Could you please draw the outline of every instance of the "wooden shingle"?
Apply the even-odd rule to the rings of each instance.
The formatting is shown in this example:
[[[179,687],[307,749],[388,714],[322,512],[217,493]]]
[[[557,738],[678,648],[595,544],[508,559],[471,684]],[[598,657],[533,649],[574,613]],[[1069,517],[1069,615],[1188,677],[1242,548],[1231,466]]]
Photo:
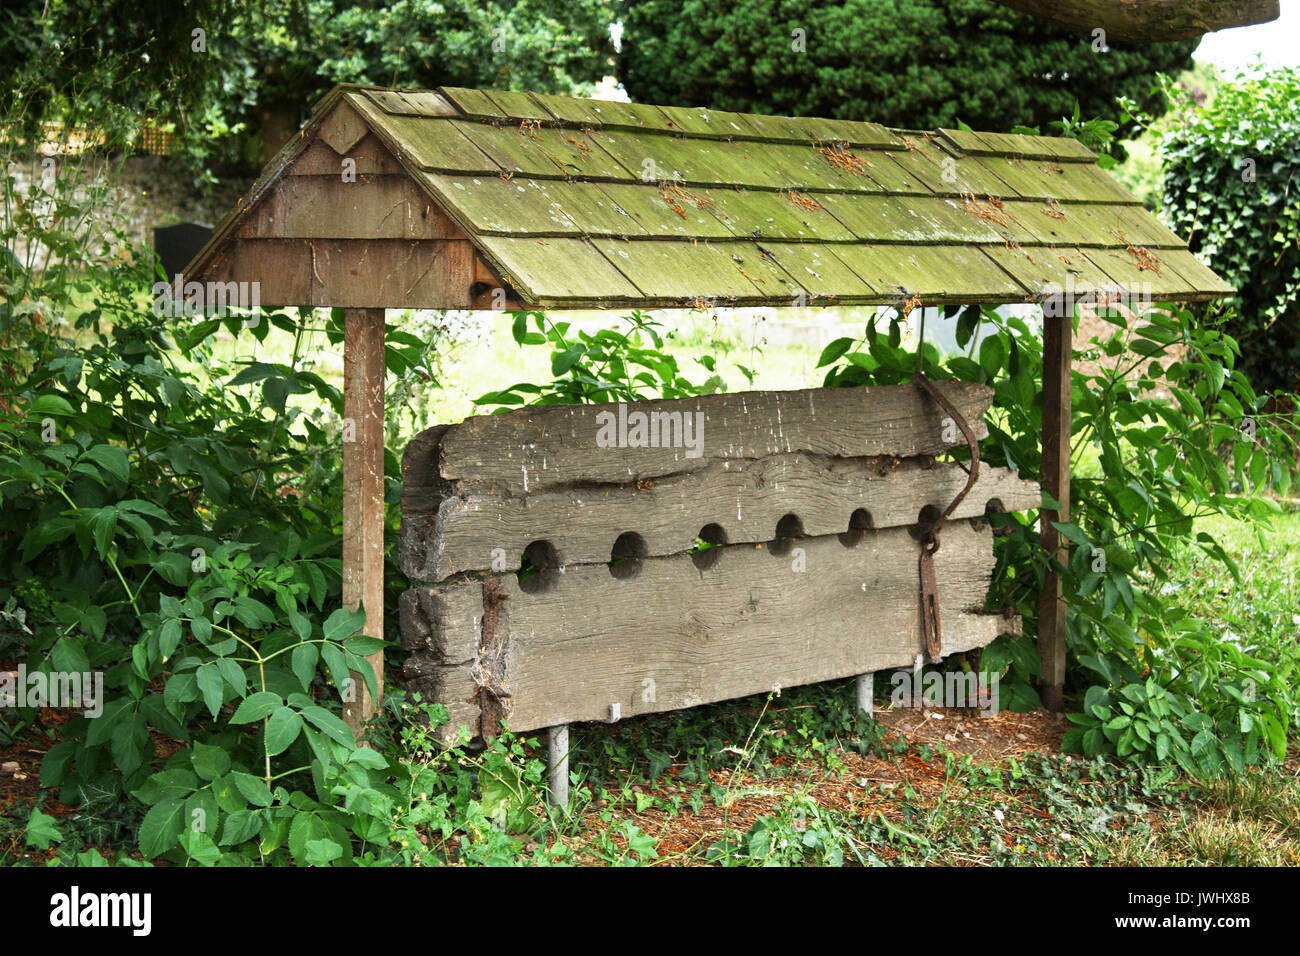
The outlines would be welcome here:
[[[191,266],[189,277],[231,276],[256,259],[248,242],[304,244],[273,248],[289,269],[319,271],[326,240],[332,269],[346,271],[347,240],[410,239],[402,255],[403,289],[394,291],[359,276],[348,288],[350,301],[372,307],[420,304],[434,308],[475,299],[486,285],[506,285],[510,301],[533,307],[682,306],[701,301],[788,305],[792,294],[856,303],[894,303],[919,296],[922,304],[1024,301],[1065,280],[1141,286],[1166,299],[1195,300],[1231,294],[1232,289],[1186,251],[1187,245],[1096,164],[1094,153],[1072,139],[965,131],[892,131],[869,123],[610,102],[530,93],[443,88],[426,92],[347,86],[332,91]],[[268,283],[276,297],[306,296],[311,302],[267,301],[275,306],[319,302],[319,277],[294,275]],[[489,274],[448,272],[446,262],[473,262],[475,250]],[[445,258],[426,275],[416,267],[422,256]],[[451,258],[445,243],[464,243]],[[337,177],[348,166],[362,175]]]

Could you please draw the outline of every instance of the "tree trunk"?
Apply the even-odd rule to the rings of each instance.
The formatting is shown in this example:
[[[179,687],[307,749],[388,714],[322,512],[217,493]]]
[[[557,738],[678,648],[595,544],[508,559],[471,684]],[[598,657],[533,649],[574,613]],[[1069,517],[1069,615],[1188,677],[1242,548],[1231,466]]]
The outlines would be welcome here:
[[[1279,0],[998,0],[1002,5],[1060,23],[1077,32],[1106,42],[1141,44],[1192,39],[1213,31],[1276,20],[1280,15]],[[1104,30],[1104,37],[1095,33],[1096,29]]]

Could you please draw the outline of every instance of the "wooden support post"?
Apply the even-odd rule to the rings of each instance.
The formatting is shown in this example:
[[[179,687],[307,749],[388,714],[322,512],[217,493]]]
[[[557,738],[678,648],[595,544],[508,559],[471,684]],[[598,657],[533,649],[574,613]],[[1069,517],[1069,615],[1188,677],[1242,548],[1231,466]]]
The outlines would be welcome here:
[[[1060,504],[1060,511],[1043,508],[1040,512],[1041,544],[1064,565],[1068,560],[1068,548],[1052,522],[1067,522],[1069,518],[1070,472],[1072,319],[1068,316],[1045,317],[1042,395],[1042,488]],[[1066,606],[1062,599],[1062,584],[1058,574],[1049,568],[1038,598],[1038,643],[1041,663],[1040,692],[1044,705],[1051,711],[1062,711],[1067,639]]]
[[[385,379],[384,337],[385,309],[346,309],[344,348],[344,411],[342,549],[342,596],[345,609],[365,608],[366,617],[363,634],[382,639],[384,635],[383,591],[384,477],[384,399]],[[367,657],[376,674],[379,697],[372,697],[363,677],[354,671],[349,693],[345,694],[343,716],[355,733],[372,717],[383,699],[383,650]]]
[[[568,725],[559,725],[550,728],[548,732],[548,769],[549,803],[555,807],[568,807],[569,769],[569,732]]]
[[[868,673],[857,676],[856,681],[856,698],[857,710],[865,712],[868,717],[874,716],[874,673]]]

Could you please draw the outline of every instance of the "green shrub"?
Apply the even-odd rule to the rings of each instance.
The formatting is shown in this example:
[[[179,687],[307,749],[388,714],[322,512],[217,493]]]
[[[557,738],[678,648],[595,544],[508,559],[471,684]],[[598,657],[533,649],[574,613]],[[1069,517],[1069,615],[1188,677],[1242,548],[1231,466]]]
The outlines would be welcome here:
[[[1194,529],[1195,518],[1217,513],[1256,523],[1279,509],[1271,499],[1249,492],[1289,488],[1294,420],[1263,412],[1265,401],[1236,366],[1240,348],[1227,334],[1197,326],[1188,310],[1162,306],[1130,326],[1116,317],[1114,333],[1076,347],[1075,359],[1109,359],[1097,372],[1073,371],[1071,521],[1056,525],[1072,546],[1068,566],[1060,567],[1068,612],[1069,690],[1086,694],[1065,746],[1086,751],[1176,761],[1186,769],[1210,774],[1285,753],[1286,737],[1300,702],[1291,686],[1300,655],[1279,634],[1273,644],[1245,648],[1193,617],[1160,591],[1184,549],[1193,548],[1223,564],[1240,584],[1234,562],[1210,533]],[[1040,467],[1042,341],[1022,320],[971,307],[958,320],[958,343],[966,348],[980,319],[986,333],[975,351],[942,359],[932,346],[925,347],[923,368],[929,376],[987,383],[996,389],[989,436],[981,444],[981,460],[1037,477]],[[1031,513],[994,516],[998,560],[988,606],[1017,608],[1024,614],[1026,635],[996,640],[983,654],[982,667],[999,673],[1003,705],[1020,710],[1037,705],[1036,595],[1052,558],[1040,549]],[[828,387],[908,382],[917,366],[916,354],[902,348],[898,321],[885,336],[869,326],[862,340],[838,339],[822,355]],[[1226,464],[1217,451],[1224,445],[1232,449]]]
[[[68,171],[41,193],[23,190],[6,164],[3,207],[18,211],[0,224],[0,247],[23,251],[0,260],[0,606],[0,654],[34,673],[92,673],[103,678],[102,713],[85,706],[43,729],[57,737],[41,764],[41,785],[78,810],[64,855],[71,863],[84,845],[133,843],[143,858],[200,864],[263,863],[338,864],[413,861],[415,828],[448,834],[427,855],[502,861],[515,851],[515,841],[482,822],[524,790],[534,794],[542,772],[510,737],[476,758],[457,750],[423,757],[416,738],[383,746],[383,725],[374,732],[381,749],[359,747],[338,713],[357,673],[374,686],[366,657],[384,643],[358,633],[365,616],[339,608],[341,395],[303,359],[305,334],[318,321],[336,346],[341,340],[341,314],[273,312],[194,320],[152,314],[147,258],[124,244],[110,217],[94,230],[69,228],[108,209]],[[294,336],[293,356],[287,364],[253,361],[231,367],[218,358],[218,334],[266,336],[272,326]],[[423,359],[422,343],[389,329],[389,366],[400,371]],[[7,737],[28,734],[42,719],[36,706],[25,706],[4,729]],[[57,257],[43,269],[26,253],[38,241]],[[26,834],[49,844],[47,818],[37,813]]]
[[[1295,186],[1300,167],[1300,120],[1295,105],[1300,96],[1300,69],[1289,68],[1223,85],[1207,107],[1183,104],[1181,121],[1169,124],[1161,144],[1164,160],[1164,208],[1171,225],[1216,272],[1237,287],[1236,310],[1223,326],[1240,344],[1243,369],[1261,391],[1300,391],[1300,193]]]

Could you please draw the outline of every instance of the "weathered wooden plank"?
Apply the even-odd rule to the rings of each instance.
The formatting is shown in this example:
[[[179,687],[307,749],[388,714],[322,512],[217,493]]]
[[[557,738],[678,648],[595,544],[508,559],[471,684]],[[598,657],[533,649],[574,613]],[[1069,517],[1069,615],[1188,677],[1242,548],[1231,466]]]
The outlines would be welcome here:
[[[815,243],[773,243],[765,246],[774,260],[790,277],[795,287],[803,289],[811,298],[860,299],[864,296],[880,295],[880,290],[874,289],[851,269],[826,246]]]
[[[345,180],[338,176],[286,176],[262,198],[236,234],[241,238],[430,239],[466,239],[465,233],[440,210],[436,201],[403,172],[399,175],[367,175]]]
[[[469,118],[491,121],[509,119],[507,115],[485,90],[449,87],[439,87],[439,93]]]
[[[844,241],[853,239],[854,235],[815,198],[788,192],[780,193],[751,189],[714,189],[705,194],[712,202],[706,208],[723,222],[735,237],[804,241]]]
[[[571,217],[566,215],[560,197],[566,193],[565,184],[559,181],[516,178],[507,181],[497,177],[454,177],[435,174],[422,174],[426,181],[458,215],[461,220],[471,224],[476,233],[502,235],[581,236],[581,230]]]
[[[470,664],[450,665],[439,664],[427,654],[417,653],[409,656],[403,666],[404,688],[409,698],[418,695],[422,703],[441,703],[448,712],[448,723],[436,731],[438,738],[447,743],[455,743],[458,728],[465,727],[473,738],[480,735],[480,707],[477,698],[477,686]]]
[[[1090,260],[1114,280],[1116,286],[1125,292],[1131,301],[1163,301],[1167,296],[1184,300],[1198,291],[1165,262],[1167,251],[1149,252],[1147,256],[1139,258],[1122,249],[1108,250],[1095,249],[1085,252]]]
[[[365,119],[345,100],[340,101],[322,121],[317,132],[318,138],[326,143],[340,155],[348,153],[369,131],[369,127]]]
[[[622,406],[578,405],[531,407],[502,414],[473,417],[449,429],[441,441],[440,476],[465,481],[464,487],[493,488],[520,495],[564,483],[628,483],[702,469],[715,460],[760,459],[783,452],[852,457],[936,455],[960,442],[959,433],[946,425],[944,412],[916,386],[900,385],[859,389],[812,389],[721,394],[674,400],[640,402]],[[936,383],[979,435],[988,434],[980,421],[994,395],[988,386],[953,381]],[[677,446],[632,446],[643,439],[649,443],[649,412],[667,416],[682,429],[673,433]],[[645,414],[646,419],[619,418],[634,412]],[[637,431],[636,421],[646,421],[645,433]]]
[[[1166,269],[1175,272],[1197,292],[1198,296],[1222,296],[1235,294],[1236,290],[1232,285],[1219,277],[1187,249],[1161,249],[1159,253]]]
[[[900,167],[938,195],[952,197],[973,195],[984,198],[990,195],[998,196],[1005,191],[1005,184],[984,167],[980,158],[971,156],[955,157],[931,146],[922,150],[893,152],[889,155]]]
[[[315,240],[239,239],[224,247],[204,276],[220,282],[253,275],[259,277],[262,306],[304,306],[375,308],[468,308],[472,283],[473,246],[465,240]]]
[[[342,602],[346,609],[364,608],[366,617],[362,633],[382,640],[384,634],[383,578],[384,574],[383,540],[384,420],[385,361],[384,340],[385,311],[381,308],[348,310],[345,316],[342,547]],[[343,718],[356,732],[373,716],[383,700],[383,650],[366,657],[374,670],[378,694],[373,696],[361,674],[352,673],[352,686],[344,691]]]
[[[362,93],[389,114],[416,116],[459,116],[459,112],[449,101],[435,91],[400,91],[367,89]]]
[[[680,237],[686,239],[726,238],[733,234],[716,216],[710,213],[703,192],[689,190],[687,196],[680,196],[666,186],[662,187],[658,184],[614,184],[600,183],[596,187],[617,209],[633,219],[647,235]],[[665,194],[671,197],[675,205],[668,204]],[[693,200],[692,196],[699,197],[703,205]],[[629,230],[628,235],[636,234]]]
[[[718,139],[731,139],[737,137],[749,137],[762,138],[762,132],[742,114],[696,107],[661,106],[658,108],[669,118],[673,130],[696,137]]]
[[[887,164],[887,153],[871,150],[838,150],[831,144],[816,144],[806,140],[803,144],[783,143],[764,143],[761,148],[765,159],[779,169],[780,173],[774,184],[781,188],[793,188],[799,190],[825,190],[879,192],[883,186],[870,175],[873,169]]]
[[[449,120],[463,135],[504,170],[513,175],[559,178],[578,172],[573,157],[564,151],[558,131],[549,129],[550,137],[543,136],[543,131],[523,129],[516,126],[496,126],[464,120]],[[616,163],[611,167],[607,164],[599,168],[618,168]],[[597,160],[605,159],[604,155],[598,155]]]
[[[1022,285],[980,252],[980,248],[961,245],[919,245],[840,244],[827,247],[872,288],[881,293],[892,294],[898,302],[919,295],[922,304],[971,300],[994,301],[1020,301],[1027,292]],[[961,292],[954,295],[953,275],[961,275]]]
[[[965,154],[1007,156],[1020,155],[1024,158],[1051,159],[1060,162],[1080,162],[1091,163],[1096,161],[1096,155],[1079,141],[1071,137],[1019,136],[1013,137],[1008,134],[986,133],[941,129],[939,135]]]
[[[556,119],[553,114],[527,92],[494,90],[484,92],[501,111],[504,116],[514,121],[532,120],[552,122]]]
[[[594,244],[648,299],[686,304],[694,301],[718,299],[739,302],[779,299],[790,301],[801,287],[753,242],[689,243],[655,240],[628,242],[612,239],[597,239]]]
[[[364,136],[346,155],[340,155],[321,141],[315,140],[285,168],[285,174],[289,176],[331,176],[341,179],[346,171],[352,170],[359,176],[384,175],[402,175],[405,171],[388,150],[374,134]],[[347,160],[352,160],[351,166],[345,165]]]
[[[601,566],[568,568],[553,588],[530,594],[510,574],[498,577],[506,599],[495,623],[494,646],[504,652],[508,726],[521,731],[577,721],[607,719],[611,704],[619,704],[623,717],[658,712],[911,664],[921,650],[917,576],[918,542],[902,528],[869,532],[849,547],[833,537],[803,539],[781,556],[764,547],[722,547],[713,566],[703,572],[685,555],[645,559],[637,575],[620,579]],[[994,564],[991,533],[959,521],[946,527],[936,559],[945,655],[984,645],[1014,626],[999,616],[970,613],[983,605]],[[462,698],[472,694],[471,668],[462,665],[442,680]],[[436,636],[433,642],[463,647],[481,638],[472,632]],[[477,581],[459,586],[480,589]]]
[[[598,117],[601,125],[613,129],[671,131],[671,122],[657,106],[646,104],[625,103],[605,100],[592,100],[587,103],[588,109]]]
[[[539,106],[556,118],[558,122],[571,126],[591,128],[598,128],[601,124],[601,116],[592,106],[600,101],[532,92],[528,94]]]
[[[453,240],[406,241],[400,240],[327,240],[313,243],[316,254],[313,261],[313,305],[334,306],[436,308],[467,308],[470,296],[473,249],[469,242]]]
[[[993,224],[978,215],[982,208],[987,215],[1000,213],[992,207],[977,206],[973,212],[955,199],[936,197],[918,197],[906,198],[873,194],[852,193],[848,194],[819,194],[815,197],[859,239],[872,242],[901,243],[999,242],[1004,236]]]
[[[383,118],[375,121],[375,128],[381,139],[397,154],[405,157],[416,167],[432,171],[445,171],[463,174],[498,175],[503,169],[469,138],[457,128],[458,120],[446,118],[433,118],[387,115],[374,108],[374,113]]]
[[[555,301],[575,300],[632,301],[641,297],[641,291],[588,241],[576,238],[522,238],[487,236],[480,238],[481,249],[496,269],[530,300],[549,299]]]
[[[1158,218],[1146,212],[1142,207],[1131,207],[1116,209],[1112,227],[1107,230],[1107,244],[1123,247],[1130,243],[1151,248],[1168,248],[1187,249],[1187,243],[1163,224]]]
[[[729,544],[773,541],[782,518],[795,515],[805,535],[854,534],[864,523],[875,528],[915,525],[926,505],[942,511],[964,486],[967,472],[955,464],[924,467],[915,459],[894,468],[888,459],[820,459],[804,455],[779,455],[757,461],[721,462],[693,474],[667,477],[642,488],[626,485],[546,492],[515,497],[477,493],[439,497],[437,484],[420,488],[407,481],[403,489],[403,523],[398,555],[402,569],[412,580],[437,582],[459,572],[518,568],[523,550],[537,538],[546,538],[556,548],[561,565],[608,564],[616,540],[624,531],[639,534],[648,555],[659,556],[690,551],[706,525],[719,529]],[[1015,511],[1039,507],[1038,486],[1007,470],[984,465],[977,482],[952,516],[959,519],[983,516],[990,501],[998,501],[1001,510]],[[437,447],[425,444],[423,453],[432,458]]]
[[[311,255],[308,243],[297,240],[238,240],[232,239],[219,247],[196,279],[206,282],[252,281],[257,283],[260,305],[264,307],[287,306],[309,306],[313,304]]]
[[[1073,294],[1077,299],[1099,290],[1115,288],[1115,283],[1080,250],[1072,247],[1010,247],[998,245],[983,247],[985,254],[1016,279],[1026,290],[1026,300],[1036,300],[1048,295]],[[1068,310],[1072,313],[1073,305]]]
[[[468,586],[463,582],[455,582],[445,587],[411,587],[403,593],[399,601],[402,643],[407,650],[428,652],[436,664],[443,665],[468,665],[476,659],[483,608],[481,587]]]

